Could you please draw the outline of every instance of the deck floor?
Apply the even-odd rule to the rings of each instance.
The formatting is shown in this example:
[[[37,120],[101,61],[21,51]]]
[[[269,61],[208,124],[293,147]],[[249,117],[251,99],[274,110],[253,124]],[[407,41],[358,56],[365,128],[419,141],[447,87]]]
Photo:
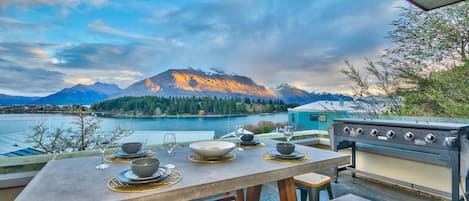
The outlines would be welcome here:
[[[345,171],[340,173],[338,183],[332,183],[332,189],[334,197],[336,197],[350,193],[354,194],[373,201],[447,201],[447,199],[430,195],[430,194],[415,191],[396,186],[357,175],[354,179],[349,172]],[[279,199],[277,187],[277,183],[269,183],[262,186],[261,197],[261,201],[278,201]],[[321,191],[320,201],[326,201],[328,200],[326,191]],[[221,196],[213,196],[205,199],[199,199],[196,201],[204,201],[215,200]],[[297,196],[299,201],[299,191],[297,191]]]

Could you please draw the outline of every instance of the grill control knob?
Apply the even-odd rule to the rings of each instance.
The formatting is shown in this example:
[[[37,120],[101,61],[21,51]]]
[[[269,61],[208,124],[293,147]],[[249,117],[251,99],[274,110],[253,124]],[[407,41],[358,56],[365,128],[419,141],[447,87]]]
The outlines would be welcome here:
[[[362,128],[357,128],[356,132],[357,132],[358,135],[362,135],[364,131],[363,130]]]
[[[373,136],[377,136],[379,132],[377,129],[373,129],[370,131],[370,135]]]
[[[404,136],[405,139],[409,141],[413,140],[415,136],[414,133],[410,132],[407,132]]]
[[[350,128],[348,127],[344,127],[343,130],[343,132],[348,134],[350,132]]]
[[[391,130],[389,130],[386,134],[387,137],[390,138],[394,138],[396,134],[395,131]]]
[[[430,133],[431,134],[427,134],[425,137],[425,141],[429,143],[432,143],[436,141],[436,139],[435,135],[434,135]]]

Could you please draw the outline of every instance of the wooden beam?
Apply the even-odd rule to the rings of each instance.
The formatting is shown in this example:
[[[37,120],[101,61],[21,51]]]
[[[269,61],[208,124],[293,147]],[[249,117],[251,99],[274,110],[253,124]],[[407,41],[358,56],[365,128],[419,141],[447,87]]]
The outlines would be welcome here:
[[[256,201],[260,200],[260,197],[262,185],[258,185],[249,187],[248,188],[247,190],[246,201]]]
[[[296,201],[296,190],[293,177],[289,177],[291,178],[288,178],[278,181],[278,187],[280,199],[280,201]]]

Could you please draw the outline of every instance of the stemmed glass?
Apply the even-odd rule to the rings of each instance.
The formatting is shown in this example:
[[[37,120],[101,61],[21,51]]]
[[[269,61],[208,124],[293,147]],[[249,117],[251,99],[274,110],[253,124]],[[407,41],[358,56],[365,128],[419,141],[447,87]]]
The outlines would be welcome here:
[[[145,134],[145,136],[143,136],[142,142],[142,146],[140,151],[142,151],[142,152],[146,150],[148,147],[149,146],[148,142],[148,138]]]
[[[244,133],[244,127],[241,125],[237,125],[236,127],[235,134],[238,139],[238,149],[236,150],[240,151],[244,151],[244,150],[241,146],[241,139]]]
[[[171,154],[176,145],[176,137],[175,133],[166,133],[164,134],[163,145],[164,149],[168,152],[168,164],[165,166],[170,169],[176,168],[175,167],[175,165],[170,163],[171,159]]]
[[[109,167],[109,165],[105,163],[104,162],[104,157],[106,148],[109,146],[110,142],[110,136],[108,135],[101,134],[96,136],[96,147],[100,150],[101,154],[101,164],[96,166],[97,169],[105,169]]]
[[[283,133],[283,134],[285,137],[287,142],[289,142],[293,136],[293,127],[291,126],[286,125],[284,128]]]

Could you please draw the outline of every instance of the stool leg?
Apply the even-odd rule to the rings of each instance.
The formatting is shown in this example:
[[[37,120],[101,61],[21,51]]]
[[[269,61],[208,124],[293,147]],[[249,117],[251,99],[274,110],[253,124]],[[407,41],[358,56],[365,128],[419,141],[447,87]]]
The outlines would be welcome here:
[[[301,197],[301,201],[306,201],[307,196],[308,192],[306,190],[302,189],[300,189]]]
[[[309,188],[309,201],[319,201],[319,190],[316,188]]]
[[[326,187],[326,188],[328,192],[329,199],[333,199],[333,195],[332,191],[331,186],[329,183]]]

